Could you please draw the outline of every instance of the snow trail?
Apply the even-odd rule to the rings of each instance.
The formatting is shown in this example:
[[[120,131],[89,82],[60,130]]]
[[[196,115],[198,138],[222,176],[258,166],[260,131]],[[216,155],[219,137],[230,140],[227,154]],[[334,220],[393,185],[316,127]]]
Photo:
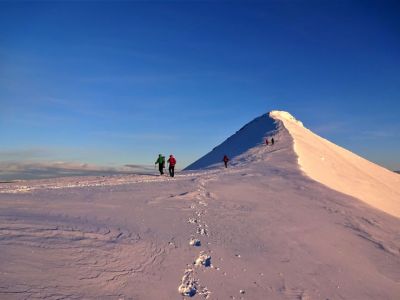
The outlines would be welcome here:
[[[212,252],[208,238],[210,234],[210,228],[204,220],[207,214],[208,202],[216,198],[206,188],[207,183],[213,180],[216,180],[216,175],[209,175],[210,171],[208,175],[204,175],[199,178],[194,180],[197,184],[197,191],[190,193],[192,196],[192,203],[190,207],[193,211],[193,215],[188,219],[188,223],[192,224],[196,226],[196,231],[189,237],[189,245],[194,246],[197,248],[206,248],[200,251],[197,258],[193,260],[192,264],[188,264],[188,269],[185,270],[181,285],[178,288],[179,293],[184,296],[194,297],[198,293],[206,299],[208,299],[212,293],[207,287],[199,284],[198,273],[198,268],[207,267],[213,268],[211,261],[211,256],[208,254]],[[195,237],[197,234],[198,238]]]

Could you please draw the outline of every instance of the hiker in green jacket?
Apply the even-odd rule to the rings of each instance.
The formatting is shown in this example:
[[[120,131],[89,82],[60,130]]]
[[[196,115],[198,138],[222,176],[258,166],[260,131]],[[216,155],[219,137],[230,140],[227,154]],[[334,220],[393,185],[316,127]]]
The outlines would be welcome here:
[[[160,175],[163,175],[164,173],[163,169],[165,168],[165,157],[160,154],[159,155],[155,163],[159,165],[159,169]]]

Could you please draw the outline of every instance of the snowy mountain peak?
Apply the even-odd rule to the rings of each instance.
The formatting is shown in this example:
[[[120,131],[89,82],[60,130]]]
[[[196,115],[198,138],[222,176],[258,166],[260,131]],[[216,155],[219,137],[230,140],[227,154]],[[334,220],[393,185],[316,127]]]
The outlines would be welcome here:
[[[269,114],[270,117],[283,121],[289,121],[302,127],[303,127],[303,123],[295,118],[295,117],[288,112],[284,111],[272,110]]]
[[[208,153],[187,167],[186,170],[192,170],[208,168],[215,166],[220,166],[224,155],[226,155],[232,160],[252,149],[265,143],[265,138],[274,136],[279,132],[282,127],[282,122],[277,119],[271,118],[269,114],[263,114],[248,123],[218,146]]]
[[[263,161],[268,153],[264,153],[265,147],[260,147],[265,145],[266,139],[274,137],[275,141],[279,135],[281,141],[279,145],[283,146],[282,140],[285,140],[285,146],[292,147],[291,139],[283,125],[286,121],[298,127],[303,128],[303,124],[288,112],[275,110],[268,113],[261,115],[245,125],[238,131],[208,153],[187,167],[186,170],[191,170],[209,168],[215,166],[220,166],[223,156],[226,155],[232,160],[237,162],[239,156],[242,163],[247,162]]]
[[[272,157],[282,165],[290,161],[294,161],[295,169],[300,169],[304,175],[332,189],[359,199],[378,209],[395,216],[400,217],[400,179],[399,175],[367,160],[315,134],[289,113],[284,111],[272,111],[251,121],[226,140],[204,156],[185,169],[192,170],[218,167],[223,168],[222,159],[225,154],[230,158],[232,166],[251,168],[269,168]],[[276,142],[274,146],[266,145],[266,140],[273,137]],[[279,157],[276,156],[284,152],[288,155]]]

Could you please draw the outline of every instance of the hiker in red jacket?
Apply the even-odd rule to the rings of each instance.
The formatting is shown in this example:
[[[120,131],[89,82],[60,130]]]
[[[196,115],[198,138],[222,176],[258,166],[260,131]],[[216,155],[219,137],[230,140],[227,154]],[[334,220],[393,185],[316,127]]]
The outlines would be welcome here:
[[[169,163],[169,173],[171,177],[174,177],[174,169],[176,162],[176,160],[172,154],[171,154],[167,162]]]
[[[229,159],[226,154],[225,156],[224,154],[223,161],[225,165],[225,168],[227,168],[227,164],[229,160]]]

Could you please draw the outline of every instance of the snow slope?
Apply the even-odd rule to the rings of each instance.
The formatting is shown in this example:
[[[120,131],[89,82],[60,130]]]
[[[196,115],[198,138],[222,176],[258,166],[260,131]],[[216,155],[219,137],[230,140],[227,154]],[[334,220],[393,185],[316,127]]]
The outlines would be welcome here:
[[[270,118],[268,114],[264,114],[250,122],[225,141],[204,156],[185,168],[185,170],[193,170],[209,168],[221,163],[225,154],[232,158],[244,153],[254,147],[263,143],[264,137],[275,134],[279,129],[281,122]]]
[[[394,216],[400,217],[400,176],[357,155],[315,134],[306,128],[289,113],[280,111],[274,111],[269,114],[274,119],[282,121],[294,140],[294,148],[297,155],[300,167],[309,177],[333,189],[352,196],[364,201],[370,205]]]
[[[255,146],[238,151],[226,170],[220,162],[205,170],[178,172],[175,178],[151,175],[131,175],[79,177],[0,183],[0,299],[136,299],[140,300],[179,299],[304,299],[389,299],[397,300],[400,293],[400,219],[378,210],[355,198],[336,191],[306,176],[299,166],[293,136],[285,126],[282,115],[275,121],[264,116],[257,123],[273,124],[252,141]],[[263,136],[268,135],[272,127],[277,143],[272,147],[263,145]]]
[[[315,134],[303,126],[302,122],[295,119],[290,113],[282,111],[273,111],[256,118],[207,154],[186,168],[187,170],[207,168],[212,168],[221,163],[223,155],[226,154],[233,159],[232,164],[237,163],[239,157],[247,162],[251,160],[261,160],[266,158],[256,157],[252,154],[256,148],[264,145],[265,138],[274,136],[276,140],[277,134],[285,128],[293,140],[293,145],[301,170],[309,177],[335,190],[359,199],[378,209],[400,218],[400,176],[361,157]]]

